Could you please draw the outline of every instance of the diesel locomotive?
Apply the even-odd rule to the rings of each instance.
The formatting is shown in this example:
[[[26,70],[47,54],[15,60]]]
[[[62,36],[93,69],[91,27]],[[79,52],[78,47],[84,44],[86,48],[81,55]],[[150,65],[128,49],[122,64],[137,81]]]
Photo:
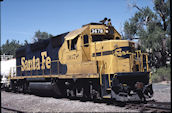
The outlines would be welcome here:
[[[94,100],[97,99],[109,98],[113,100],[125,102],[128,101],[144,101],[148,98],[150,98],[153,96],[153,92],[151,80],[151,75],[149,70],[148,57],[148,53],[142,53],[141,50],[136,50],[135,43],[131,41],[127,40],[122,40],[121,36],[111,24],[99,23],[91,23],[84,25],[79,29],[69,32],[64,33],[32,44],[29,44],[23,47],[19,48],[16,52],[16,76],[11,77],[7,78],[10,80],[10,90],[21,92],[30,92],[30,84],[35,82],[49,82],[53,88],[56,95],[60,97],[78,97],[90,99]]]

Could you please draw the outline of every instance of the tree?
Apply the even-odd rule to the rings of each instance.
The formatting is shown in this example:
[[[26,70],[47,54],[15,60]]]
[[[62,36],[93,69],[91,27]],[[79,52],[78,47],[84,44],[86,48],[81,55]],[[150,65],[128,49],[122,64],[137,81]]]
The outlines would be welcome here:
[[[28,45],[30,43],[26,40],[25,39],[23,44],[18,43],[20,42],[16,40],[12,40],[11,43],[8,39],[5,44],[4,44],[0,47],[1,49],[1,55],[5,54],[8,55],[13,55],[15,58],[16,54],[15,56],[16,51],[19,47]],[[40,30],[36,32],[35,33],[33,40],[34,38],[34,42],[35,42],[49,38],[53,36],[54,35],[49,34],[45,32],[40,32]]]
[[[154,9],[162,21],[162,28],[165,32],[166,31],[168,26],[170,26],[169,21],[170,23],[170,0],[154,0]]]
[[[134,38],[134,34],[135,36],[137,28],[136,24],[131,21],[131,22],[126,21],[124,25],[124,30],[125,34],[124,39],[125,39],[133,40]]]
[[[152,62],[156,60],[154,59],[157,59],[157,62],[152,63],[157,67],[161,66],[165,66],[166,64],[166,60],[171,50],[170,44],[171,40],[170,24],[170,17],[169,12],[170,8],[168,2],[169,4],[169,0],[154,0],[154,11],[152,11],[149,7],[141,8],[139,7],[135,4],[132,6],[138,9],[134,16],[124,23],[124,26],[125,38],[131,40],[135,38],[135,37],[139,37],[139,42],[140,40],[142,50],[152,50]]]
[[[6,42],[6,43],[1,46],[1,55],[4,54],[9,55],[13,55],[15,58],[15,53],[18,48],[22,46],[23,45],[18,42],[20,41],[12,40],[11,43],[8,39]]]
[[[37,33],[36,31],[33,39],[33,42],[37,42],[38,41],[47,39],[51,37],[53,37],[53,35],[49,34],[46,32],[40,32],[40,30],[37,31]]]

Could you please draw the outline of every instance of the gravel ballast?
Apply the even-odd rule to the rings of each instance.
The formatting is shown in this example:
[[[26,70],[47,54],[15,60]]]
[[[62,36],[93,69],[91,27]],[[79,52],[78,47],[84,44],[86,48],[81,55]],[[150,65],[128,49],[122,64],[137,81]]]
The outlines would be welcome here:
[[[89,101],[83,102],[79,100],[71,100],[66,98],[62,98],[58,99],[50,96],[44,97],[34,95],[24,94],[18,94],[9,92],[1,91],[1,106],[19,110],[26,112],[137,112],[139,111],[128,109],[124,108],[126,107],[121,107],[113,105],[109,105],[106,103],[94,103],[93,101]],[[154,101],[165,102],[171,102],[171,98],[170,89],[171,91],[170,83],[168,84],[153,84],[154,92],[153,100],[154,99],[156,100]],[[3,109],[1,109],[1,112],[7,112]]]

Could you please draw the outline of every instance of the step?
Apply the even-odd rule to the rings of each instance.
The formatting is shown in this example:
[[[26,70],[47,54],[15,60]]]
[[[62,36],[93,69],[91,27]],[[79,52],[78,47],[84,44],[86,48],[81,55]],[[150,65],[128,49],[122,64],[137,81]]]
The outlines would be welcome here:
[[[111,91],[111,88],[107,88],[106,90]]]
[[[111,95],[106,95],[104,96],[102,97],[104,98],[111,98]]]

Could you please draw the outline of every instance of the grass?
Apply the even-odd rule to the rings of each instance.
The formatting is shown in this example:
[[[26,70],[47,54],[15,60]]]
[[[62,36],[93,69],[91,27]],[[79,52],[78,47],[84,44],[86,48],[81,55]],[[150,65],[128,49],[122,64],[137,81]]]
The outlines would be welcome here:
[[[167,67],[161,67],[155,70],[157,71],[153,72],[152,77],[152,82],[156,83],[155,82],[167,81],[171,81],[171,66]]]

